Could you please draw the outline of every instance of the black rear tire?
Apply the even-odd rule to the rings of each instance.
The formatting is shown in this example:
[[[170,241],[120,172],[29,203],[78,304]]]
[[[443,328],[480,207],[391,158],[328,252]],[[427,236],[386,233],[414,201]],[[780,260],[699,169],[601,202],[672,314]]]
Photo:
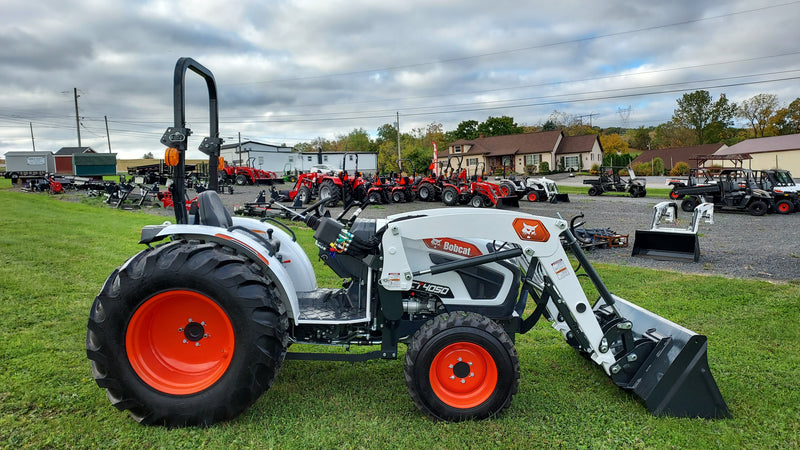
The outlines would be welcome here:
[[[588,195],[591,196],[595,196],[600,195],[600,193],[599,189],[595,186],[591,186],[588,190]]]
[[[479,314],[467,312],[453,312],[439,315],[428,321],[414,334],[406,353],[404,369],[408,392],[417,407],[424,413],[438,420],[459,421],[493,417],[508,407],[517,391],[520,372],[518,357],[513,343],[505,330],[495,322]]]
[[[249,180],[248,180],[247,176],[243,175],[244,174],[240,174],[235,176],[235,183],[240,186],[241,186],[249,184]]]
[[[699,203],[697,199],[694,197],[686,197],[681,203],[681,209],[686,212],[693,212],[695,208]]]
[[[404,193],[400,190],[396,190],[392,192],[391,196],[394,203],[401,203],[405,201],[405,197]]]
[[[140,423],[173,426],[204,426],[234,418],[249,408],[275,380],[286,354],[288,321],[284,306],[278,301],[274,285],[262,276],[256,265],[216,244],[175,241],[139,253],[112,273],[96,298],[91,310],[86,339],[87,356],[91,361],[93,377],[115,407],[127,411]]]

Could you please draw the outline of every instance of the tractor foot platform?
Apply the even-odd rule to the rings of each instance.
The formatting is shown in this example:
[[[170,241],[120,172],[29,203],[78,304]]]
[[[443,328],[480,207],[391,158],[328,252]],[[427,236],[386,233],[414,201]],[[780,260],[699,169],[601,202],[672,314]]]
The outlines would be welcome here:
[[[367,311],[366,304],[350,297],[345,289],[321,289],[310,292],[298,293],[299,312],[300,312],[299,320],[314,321],[344,321],[349,322],[367,319]]]

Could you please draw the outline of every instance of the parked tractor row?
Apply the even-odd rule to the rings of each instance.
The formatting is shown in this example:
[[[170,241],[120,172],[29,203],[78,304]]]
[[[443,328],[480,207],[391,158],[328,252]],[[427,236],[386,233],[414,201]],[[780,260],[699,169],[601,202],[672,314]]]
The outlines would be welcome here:
[[[449,206],[469,204],[474,207],[513,207],[519,205],[517,192],[511,193],[496,184],[488,182],[480,169],[481,165],[476,166],[474,175],[469,176],[466,169],[462,169],[460,157],[450,157],[446,166],[440,165],[437,171],[440,175],[430,174],[418,175],[410,160],[399,160],[398,165],[410,169],[411,176],[393,173],[388,176],[364,176],[358,169],[358,155],[354,155],[356,167],[351,173],[343,166],[340,171],[313,171],[299,175],[292,189],[279,192],[277,197],[283,201],[292,201],[302,204],[308,204],[318,199],[329,198],[328,204],[336,204],[340,202],[347,205],[354,201],[376,203],[380,204],[410,202],[416,200],[429,202],[440,201]],[[454,160],[458,161],[457,165],[452,164]]]

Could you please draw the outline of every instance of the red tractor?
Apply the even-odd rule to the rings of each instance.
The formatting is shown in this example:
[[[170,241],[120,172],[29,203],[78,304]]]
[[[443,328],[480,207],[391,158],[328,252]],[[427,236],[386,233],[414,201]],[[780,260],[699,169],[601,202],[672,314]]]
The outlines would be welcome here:
[[[246,185],[264,184],[271,185],[279,180],[274,172],[257,169],[251,165],[254,158],[250,158],[246,166],[226,165],[220,172],[220,178],[224,178],[227,182],[236,184],[241,186]]]

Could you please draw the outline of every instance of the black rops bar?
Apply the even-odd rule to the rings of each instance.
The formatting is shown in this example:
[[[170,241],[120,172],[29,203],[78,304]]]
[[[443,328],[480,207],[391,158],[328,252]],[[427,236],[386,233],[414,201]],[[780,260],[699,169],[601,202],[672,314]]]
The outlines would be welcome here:
[[[435,275],[441,273],[465,268],[512,258],[517,257],[522,255],[522,249],[517,248],[507,250],[474,257],[433,265],[429,269],[415,272],[411,275],[415,276],[429,274]]]
[[[179,154],[179,160],[174,172],[173,197],[176,222],[180,224],[186,224],[188,220],[185,204],[185,153],[187,149],[187,140],[192,131],[186,128],[185,105],[185,72],[189,69],[201,76],[206,82],[209,96],[209,135],[200,146],[200,150],[209,155],[209,184],[208,188],[216,191],[218,187],[218,169],[219,147],[222,142],[219,136],[219,129],[217,95],[217,91],[213,74],[206,68],[191,58],[183,57],[177,61],[174,74],[174,126],[167,129],[161,141],[165,146],[178,148]]]

